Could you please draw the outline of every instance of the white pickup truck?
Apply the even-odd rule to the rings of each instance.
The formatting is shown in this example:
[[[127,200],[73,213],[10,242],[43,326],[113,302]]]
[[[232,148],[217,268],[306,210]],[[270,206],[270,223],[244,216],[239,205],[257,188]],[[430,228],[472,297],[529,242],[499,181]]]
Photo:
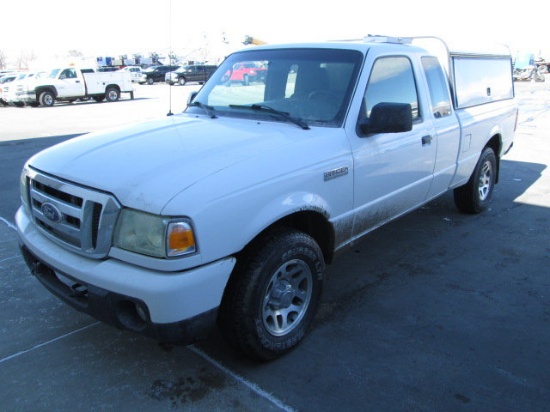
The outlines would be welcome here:
[[[9,104],[20,106],[25,104],[35,106],[41,105],[46,107],[53,106],[56,101],[72,102],[78,100],[93,98],[97,103],[106,100],[110,102],[119,100],[122,93],[128,93],[133,100],[134,96],[134,89],[130,73],[124,72],[97,72],[92,69],[80,69],[73,67],[64,67],[42,72],[17,84],[15,90],[11,90]]]
[[[148,335],[165,342],[185,344],[206,336],[216,322],[229,342],[251,358],[268,361],[298,345],[313,321],[322,291],[324,266],[363,235],[452,189],[459,211],[477,214],[487,207],[498,179],[501,157],[512,147],[517,117],[510,54],[451,52],[443,60],[407,39],[375,38],[357,42],[264,46],[245,49],[229,56],[189,103],[183,113],[118,130],[78,137],[38,153],[26,163],[20,179],[22,204],[16,215],[22,253],[33,274],[52,292],[72,306],[114,326]],[[245,86],[230,83],[232,67],[249,62],[267,69],[264,79]]]

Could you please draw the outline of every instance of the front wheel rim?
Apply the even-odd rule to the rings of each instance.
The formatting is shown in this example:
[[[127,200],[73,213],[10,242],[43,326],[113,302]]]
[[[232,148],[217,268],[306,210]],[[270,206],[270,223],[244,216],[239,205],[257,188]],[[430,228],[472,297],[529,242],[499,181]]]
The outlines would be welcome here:
[[[478,189],[479,199],[484,202],[489,196],[491,191],[492,185],[492,176],[493,176],[491,163],[487,161],[484,164],[480,173]]]
[[[263,299],[261,312],[263,324],[269,333],[274,336],[283,336],[289,333],[299,325],[306,314],[310,303],[313,290],[313,276],[310,267],[302,260],[294,259],[283,264],[274,273],[269,282]]]
[[[52,95],[48,94],[46,94],[43,99],[45,105],[49,106],[53,105],[53,103],[54,99]]]

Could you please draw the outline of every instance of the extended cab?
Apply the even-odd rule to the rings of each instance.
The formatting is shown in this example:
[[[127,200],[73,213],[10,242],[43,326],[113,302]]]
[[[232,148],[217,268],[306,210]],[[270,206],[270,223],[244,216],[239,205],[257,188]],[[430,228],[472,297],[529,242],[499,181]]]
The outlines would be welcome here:
[[[371,38],[361,42],[259,46],[230,54],[190,102],[184,113],[108,132],[91,134],[61,143],[32,157],[25,165],[20,179],[22,205],[16,215],[22,253],[33,274],[52,292],[72,306],[110,324],[170,342],[184,344],[205,336],[216,322],[229,342],[248,356],[263,360],[279,356],[299,344],[314,319],[321,293],[325,265],[367,233],[452,189],[458,210],[478,214],[488,206],[498,179],[501,158],[513,145],[517,113],[509,52],[450,52],[441,60],[426,48],[411,44],[411,39]],[[227,87],[232,71],[247,62],[263,62],[265,81],[244,87]]]
[[[92,98],[98,102],[105,100],[112,102],[120,99],[122,93],[128,93],[133,100],[134,91],[131,78],[129,73],[115,72],[96,72],[92,69],[81,69],[73,67],[62,67],[43,72],[18,83],[11,95],[9,102],[18,105],[25,104],[32,105],[53,106],[56,101],[72,102],[81,99]]]

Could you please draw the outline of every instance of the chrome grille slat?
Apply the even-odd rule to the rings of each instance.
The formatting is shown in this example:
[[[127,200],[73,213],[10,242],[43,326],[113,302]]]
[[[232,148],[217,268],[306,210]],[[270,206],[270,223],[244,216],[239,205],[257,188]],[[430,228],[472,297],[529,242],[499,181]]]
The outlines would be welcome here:
[[[34,213],[34,218],[39,224],[42,229],[45,230],[66,242],[67,242],[76,247],[80,247],[80,230],[78,230],[69,226],[59,225],[50,225],[47,218]]]
[[[63,202],[58,202],[58,206],[64,215],[69,215],[75,217],[80,217],[80,208],[74,206]],[[57,202],[57,199],[51,196],[46,195],[36,190],[31,189],[31,198],[35,201],[42,203],[47,202]]]
[[[114,196],[81,186],[66,182],[51,176],[29,168],[27,169],[29,201],[33,218],[40,230],[47,236],[61,245],[83,255],[94,258],[101,258],[106,257],[110,249],[115,226],[121,207]]]

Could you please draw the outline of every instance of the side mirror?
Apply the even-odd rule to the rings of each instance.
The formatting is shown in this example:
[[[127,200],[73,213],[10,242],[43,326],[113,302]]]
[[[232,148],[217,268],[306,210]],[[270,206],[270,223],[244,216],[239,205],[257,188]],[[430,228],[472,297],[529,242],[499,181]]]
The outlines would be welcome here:
[[[197,91],[194,91],[190,93],[188,98],[187,103],[188,106],[191,105],[191,104],[198,93]]]
[[[359,124],[359,128],[362,134],[365,135],[383,133],[395,133],[406,132],[412,130],[412,108],[410,104],[402,103],[390,103],[382,102],[375,105],[372,109],[369,118]]]

